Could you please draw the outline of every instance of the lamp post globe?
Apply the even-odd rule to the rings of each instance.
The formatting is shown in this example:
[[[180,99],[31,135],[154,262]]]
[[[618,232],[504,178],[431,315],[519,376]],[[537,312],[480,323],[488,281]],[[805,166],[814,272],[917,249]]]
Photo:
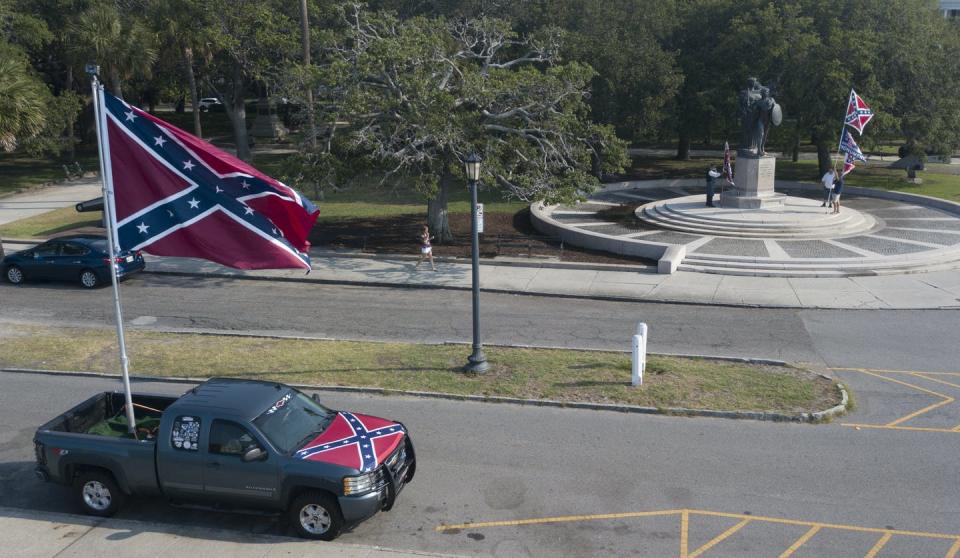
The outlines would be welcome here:
[[[477,153],[471,153],[464,159],[465,169],[471,196],[472,282],[473,336],[472,354],[468,358],[468,363],[463,367],[464,372],[483,373],[488,369],[489,365],[484,354],[480,338],[479,305],[479,256],[477,206],[477,191],[482,159]]]

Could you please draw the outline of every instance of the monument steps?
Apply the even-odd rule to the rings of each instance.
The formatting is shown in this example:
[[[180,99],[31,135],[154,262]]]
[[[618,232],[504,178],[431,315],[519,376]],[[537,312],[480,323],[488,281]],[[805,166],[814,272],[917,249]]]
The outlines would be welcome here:
[[[943,250],[896,259],[884,258],[880,256],[873,258],[813,258],[784,260],[769,258],[760,258],[689,254],[680,264],[678,270],[720,274],[791,277],[840,277],[857,275],[901,274],[956,269],[960,268],[960,250]]]

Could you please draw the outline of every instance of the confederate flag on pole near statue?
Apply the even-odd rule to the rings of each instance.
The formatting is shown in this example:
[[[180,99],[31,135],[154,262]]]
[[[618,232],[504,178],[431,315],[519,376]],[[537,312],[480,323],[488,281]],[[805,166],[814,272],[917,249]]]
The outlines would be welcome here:
[[[723,175],[727,182],[732,185],[734,184],[733,168],[732,168],[729,144],[728,142],[725,142],[724,152],[723,167]]]
[[[843,136],[841,141],[840,150],[848,155],[848,158],[865,162],[866,158],[850,133],[846,130],[844,130]]]
[[[864,128],[873,117],[874,113],[858,95],[851,89],[845,120],[845,124],[857,130],[858,134],[862,134]]]
[[[239,269],[310,268],[307,237],[319,213],[315,206],[293,189],[261,173],[248,164],[200,139],[124,102],[108,93],[102,92],[108,132],[107,161],[112,171],[116,242],[121,249],[143,250],[154,255],[202,258]]]

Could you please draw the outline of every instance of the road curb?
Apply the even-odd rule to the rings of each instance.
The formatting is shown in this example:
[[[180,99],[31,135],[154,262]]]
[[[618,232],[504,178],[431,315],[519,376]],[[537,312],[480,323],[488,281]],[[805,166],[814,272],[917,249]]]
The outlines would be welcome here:
[[[846,409],[847,393],[841,384],[837,384],[840,390],[842,399],[840,404],[824,411],[791,414],[763,411],[726,411],[677,407],[652,407],[622,404],[593,403],[478,395],[467,395],[447,393],[354,386],[330,386],[311,384],[289,383],[292,387],[319,391],[414,397],[460,401],[509,404],[528,406],[608,411],[627,413],[756,420],[761,421],[807,423],[817,423],[840,414]],[[83,371],[59,371],[53,370],[3,367],[0,372],[10,373],[114,379],[121,379],[122,375],[118,374]],[[167,383],[201,383],[209,379],[205,377],[131,376],[131,381]]]
[[[524,291],[520,290],[487,288],[481,286],[480,291],[488,293],[564,299],[653,304],[662,304],[727,308],[784,309],[823,310],[911,311],[930,310],[960,310],[960,305],[883,308],[853,308],[810,305],[806,306],[771,304],[756,304],[667,299],[656,299],[607,295],[594,295]],[[466,286],[408,283],[395,283],[380,281],[368,281],[285,277],[251,276],[227,273],[154,270],[148,267],[140,273],[187,277],[209,277],[213,278],[273,282],[304,283],[385,288],[437,290],[470,291],[472,287]]]

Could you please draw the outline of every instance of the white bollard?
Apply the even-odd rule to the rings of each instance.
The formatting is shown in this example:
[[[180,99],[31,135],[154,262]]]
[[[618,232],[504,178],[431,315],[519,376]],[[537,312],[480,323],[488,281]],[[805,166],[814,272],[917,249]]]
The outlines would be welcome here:
[[[645,372],[647,360],[648,325],[643,322],[639,322],[637,328],[637,335],[642,336],[641,361],[641,373]]]
[[[642,336],[638,335],[633,335],[632,340],[632,386],[642,385],[643,377],[643,344],[644,344]]]

